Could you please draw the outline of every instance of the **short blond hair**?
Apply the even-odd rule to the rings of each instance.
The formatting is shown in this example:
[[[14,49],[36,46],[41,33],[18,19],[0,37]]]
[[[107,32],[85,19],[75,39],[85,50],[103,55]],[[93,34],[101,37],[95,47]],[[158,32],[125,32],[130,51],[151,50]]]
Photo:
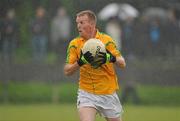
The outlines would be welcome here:
[[[97,18],[94,12],[90,10],[83,10],[85,11],[81,11],[75,15],[78,16],[76,17],[87,15],[90,20],[91,21],[95,23],[96,25],[97,21]]]

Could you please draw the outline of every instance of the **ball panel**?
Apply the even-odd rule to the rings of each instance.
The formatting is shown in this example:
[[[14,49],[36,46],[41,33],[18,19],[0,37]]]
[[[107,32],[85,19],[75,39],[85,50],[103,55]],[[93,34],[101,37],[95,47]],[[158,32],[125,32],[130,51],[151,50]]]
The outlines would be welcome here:
[[[97,39],[94,38],[87,40],[87,43],[86,41],[82,49],[83,54],[87,52],[88,50],[92,55],[94,58],[99,52],[103,52],[106,53],[105,45],[99,40]]]

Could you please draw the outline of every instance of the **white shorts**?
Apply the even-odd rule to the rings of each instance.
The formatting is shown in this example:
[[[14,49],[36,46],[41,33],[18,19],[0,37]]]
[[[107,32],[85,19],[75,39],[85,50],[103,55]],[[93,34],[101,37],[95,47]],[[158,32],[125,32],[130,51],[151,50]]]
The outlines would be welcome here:
[[[101,115],[104,117],[111,118],[117,118],[121,116],[123,112],[122,106],[116,93],[114,93],[110,95],[97,95],[90,93],[87,92],[82,90],[80,90],[78,91],[77,108],[84,107],[92,107],[96,109],[99,113]]]

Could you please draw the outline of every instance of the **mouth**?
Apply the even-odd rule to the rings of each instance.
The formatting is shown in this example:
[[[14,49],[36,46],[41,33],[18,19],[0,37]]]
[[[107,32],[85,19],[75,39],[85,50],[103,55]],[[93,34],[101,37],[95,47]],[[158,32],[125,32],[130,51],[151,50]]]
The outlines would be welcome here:
[[[77,32],[82,33],[82,31],[80,30]]]

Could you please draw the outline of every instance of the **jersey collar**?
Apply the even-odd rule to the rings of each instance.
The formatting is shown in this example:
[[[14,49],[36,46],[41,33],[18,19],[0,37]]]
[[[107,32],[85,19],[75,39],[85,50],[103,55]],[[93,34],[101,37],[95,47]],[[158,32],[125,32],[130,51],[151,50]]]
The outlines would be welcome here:
[[[101,38],[100,37],[100,33],[98,29],[97,30],[95,37],[97,39]],[[85,39],[81,37],[82,42],[83,41],[87,41]]]

